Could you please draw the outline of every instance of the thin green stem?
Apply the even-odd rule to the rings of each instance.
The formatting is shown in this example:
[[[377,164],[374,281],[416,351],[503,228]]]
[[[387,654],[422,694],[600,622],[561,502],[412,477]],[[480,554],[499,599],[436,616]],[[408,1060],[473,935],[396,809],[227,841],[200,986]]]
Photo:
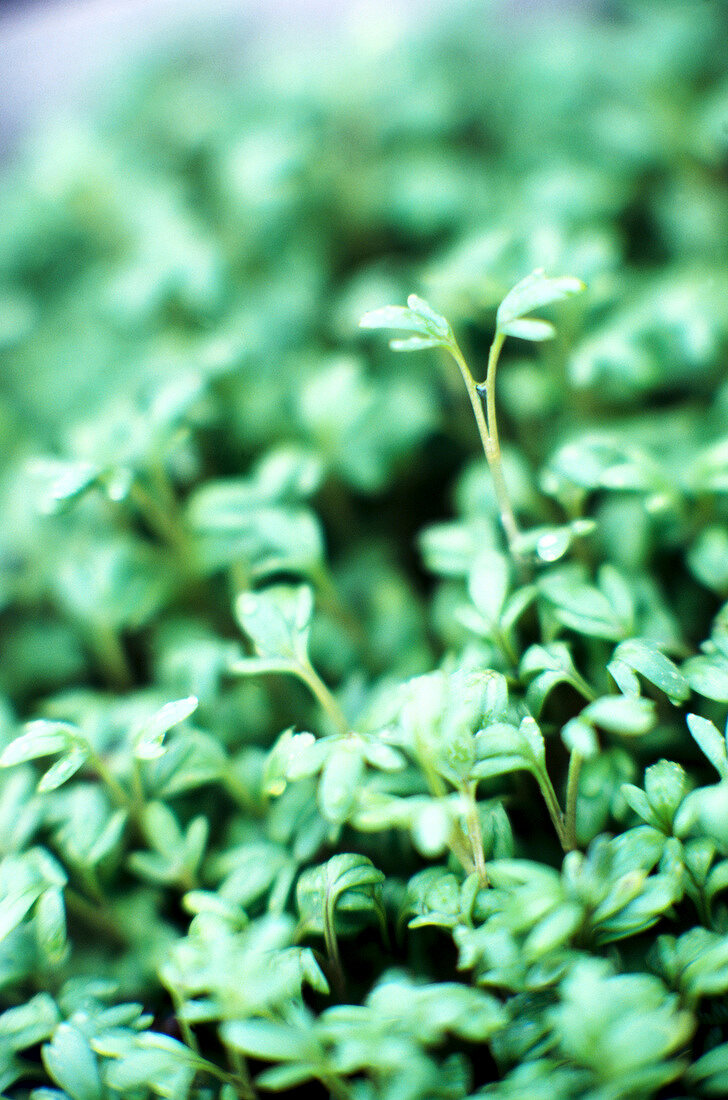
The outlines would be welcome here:
[[[128,691],[133,685],[134,679],[123,645],[118,633],[112,626],[102,623],[97,623],[92,628],[90,640],[97,658],[102,668],[109,685],[120,692]]]
[[[130,795],[113,775],[102,757],[93,751],[89,754],[88,761],[89,765],[96,773],[106,787],[113,800],[119,807],[128,811],[133,818],[138,818],[138,808]]]
[[[456,825],[448,838],[448,846],[450,850],[462,867],[467,876],[478,870],[477,869],[467,838],[460,825]]]
[[[83,923],[97,935],[108,940],[119,948],[126,948],[129,944],[129,940],[122,926],[118,924],[111,913],[90,901],[71,887],[67,886],[64,891],[64,899],[69,915]]]
[[[495,402],[495,380],[498,361],[505,337],[497,332],[490,349],[485,386],[485,412],[479,390],[460,348],[454,340],[448,347],[459,368],[468,393],[486,458],[490,469],[502,524],[512,556],[519,558],[515,548],[520,535],[503,472],[497,425]]]
[[[576,818],[578,787],[580,775],[584,759],[578,751],[573,750],[570,755],[567,778],[565,819],[564,820],[564,846],[567,851],[573,850],[577,848],[576,831]]]
[[[253,1084],[252,1079],[245,1056],[240,1051],[230,1050],[230,1060],[234,1070],[233,1080],[239,1089],[239,1095],[250,1098],[255,1098],[258,1094]]]
[[[128,494],[152,532],[175,553],[181,562],[189,569],[192,558],[190,543],[185,531],[177,515],[176,506],[172,508],[161,504],[153,494],[138,480],[134,480]]]
[[[299,677],[306,685],[334,724],[340,734],[347,735],[351,732],[351,728],[341,707],[336,699],[310,663],[306,662],[295,665],[294,670]]]
[[[597,700],[598,694],[584,678],[576,670],[572,675],[572,682],[575,688],[580,691],[584,698],[591,702]]]
[[[536,772],[536,778],[559,841],[565,851],[569,850],[567,846],[564,816],[550,778],[545,769]]]
[[[333,974],[334,983],[337,993],[343,994],[345,982],[342,964],[335,929],[335,910],[330,890],[327,889],[326,903],[324,914],[324,935],[326,950]]]
[[[469,839],[473,855],[474,867],[481,885],[488,888],[489,882],[485,862],[481,821],[478,811],[476,795],[476,783],[472,782],[467,785],[465,792],[467,802],[466,821]]]
[[[189,1021],[185,1018],[184,1011],[184,1000],[177,989],[171,985],[167,986],[174,1009],[175,1017],[185,1044],[198,1055],[200,1052],[196,1037]]]
[[[436,799],[443,799],[447,797],[448,788],[443,779],[433,766],[426,747],[419,736],[415,732],[415,745],[417,762],[426,780],[428,789],[432,797]],[[458,822],[454,822],[446,843],[449,848],[467,875],[472,874],[476,869],[468,837]]]
[[[330,1096],[336,1100],[352,1100],[353,1093],[348,1083],[339,1077],[333,1077],[327,1074],[318,1077],[322,1084],[328,1089]]]

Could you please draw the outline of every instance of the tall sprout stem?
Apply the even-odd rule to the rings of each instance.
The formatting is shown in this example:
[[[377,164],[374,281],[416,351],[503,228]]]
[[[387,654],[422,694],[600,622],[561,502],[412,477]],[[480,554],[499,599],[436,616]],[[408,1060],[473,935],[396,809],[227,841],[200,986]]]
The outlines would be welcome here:
[[[468,834],[472,850],[474,866],[481,886],[485,887],[489,885],[484,853],[482,829],[477,806],[476,791],[476,783],[469,783],[465,792],[467,801],[466,821]]]
[[[459,368],[468,393],[486,458],[491,472],[501,523],[507,538],[510,552],[517,560],[520,556],[516,549],[520,534],[504,477],[497,425],[495,402],[495,381],[498,361],[505,337],[497,332],[490,349],[485,383],[479,386],[475,381],[459,346],[454,339],[448,347]],[[482,393],[485,399],[485,412],[483,406]]]
[[[307,686],[340,734],[345,736],[349,733],[351,728],[341,707],[336,699],[309,662],[297,664],[293,670]]]
[[[573,850],[577,847],[576,832],[576,816],[578,787],[581,770],[584,759],[578,751],[573,750],[570,755],[567,778],[566,803],[564,826],[564,846],[567,851]]]
[[[536,772],[536,778],[552,822],[560,843],[565,852],[569,850],[566,833],[566,827],[563,813],[548,773],[543,769]]]

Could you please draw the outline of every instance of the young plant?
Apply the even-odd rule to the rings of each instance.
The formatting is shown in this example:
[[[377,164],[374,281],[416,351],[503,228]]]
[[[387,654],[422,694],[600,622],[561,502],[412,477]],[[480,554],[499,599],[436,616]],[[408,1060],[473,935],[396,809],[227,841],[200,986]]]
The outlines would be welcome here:
[[[414,335],[390,340],[390,347],[396,351],[412,351],[441,346],[453,357],[461,373],[473,411],[484,452],[490,469],[501,521],[511,554],[519,561],[523,556],[522,536],[517,522],[503,470],[496,414],[496,370],[503,345],[507,336],[538,342],[553,338],[557,331],[549,321],[528,316],[533,311],[563,300],[586,289],[582,281],[571,276],[549,277],[539,269],[520,281],[503,299],[496,313],[496,331],[489,353],[485,379],[481,384],[476,382],[448,321],[433,310],[426,301],[413,294],[408,297],[407,307],[389,306],[367,312],[360,321],[361,328],[407,331]]]

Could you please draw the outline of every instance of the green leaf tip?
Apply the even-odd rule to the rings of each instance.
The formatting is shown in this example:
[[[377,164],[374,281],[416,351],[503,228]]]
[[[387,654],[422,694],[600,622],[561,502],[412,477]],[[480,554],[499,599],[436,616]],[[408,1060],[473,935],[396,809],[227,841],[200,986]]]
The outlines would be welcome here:
[[[533,341],[541,341],[553,338],[556,330],[550,322],[537,318],[529,318],[525,316],[536,309],[544,307],[563,300],[585,290],[585,285],[580,279],[570,276],[548,277],[542,269],[537,269],[522,280],[508,293],[499,306],[496,318],[497,331],[504,336],[511,336]]]
[[[433,310],[429,303],[414,294],[409,294],[406,307],[388,306],[367,312],[360,320],[359,327],[369,329],[391,329],[412,332],[414,336],[404,339],[392,339],[389,346],[396,351],[412,351],[438,346],[446,346],[452,342],[453,336],[451,328],[447,320]]]

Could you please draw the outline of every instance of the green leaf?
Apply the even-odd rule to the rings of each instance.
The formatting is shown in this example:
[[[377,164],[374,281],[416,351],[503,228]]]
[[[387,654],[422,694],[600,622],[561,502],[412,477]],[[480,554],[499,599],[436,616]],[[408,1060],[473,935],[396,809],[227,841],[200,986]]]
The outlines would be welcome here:
[[[442,854],[445,849],[453,827],[453,816],[443,799],[433,799],[424,804],[415,816],[411,829],[412,839],[418,851],[426,858],[434,858]]]
[[[407,307],[395,306],[386,306],[368,312],[360,319],[359,326],[366,329],[401,329],[421,333],[427,332],[423,319]]]
[[[7,767],[45,756],[75,748],[79,737],[79,730],[67,723],[41,719],[29,723],[25,726],[26,731],[7,746],[0,757],[0,766]]]
[[[557,620],[567,627],[580,634],[617,641],[622,640],[629,626],[618,617],[611,602],[600,589],[583,581],[576,569],[565,567],[556,572],[548,574],[539,579],[538,586],[542,596],[549,604]]]
[[[381,922],[385,918],[381,905],[381,884],[384,880],[384,876],[367,857],[355,854],[339,853],[325,863],[305,870],[299,877],[296,888],[296,902],[299,913],[299,927],[302,934],[316,933],[324,935],[328,919],[333,919],[338,909],[351,913],[375,913]]]
[[[587,759],[595,757],[599,751],[599,744],[594,730],[591,724],[578,717],[566,722],[561,731],[561,739],[569,752],[576,751],[582,758]]]
[[[318,789],[318,803],[324,818],[336,824],[342,824],[351,813],[356,803],[364,771],[364,763],[360,749],[356,744],[350,745],[343,742],[330,753],[324,765]]]
[[[15,1052],[35,1045],[50,1037],[60,1021],[59,1010],[53,998],[47,993],[39,993],[23,1004],[11,1008],[0,1014],[0,1041]]]
[[[392,350],[403,352],[422,350],[442,345],[442,341],[435,337],[431,337],[413,336],[408,338],[390,340],[389,345]]]
[[[720,775],[722,779],[728,779],[728,749],[726,743],[726,737],[722,735],[712,722],[694,713],[689,713],[687,717],[687,722],[691,735],[703,753],[716,769]]]
[[[525,317],[534,310],[562,300],[585,289],[584,284],[578,279],[571,277],[548,278],[542,270],[537,270],[519,282],[502,301],[498,309],[496,320],[497,331],[503,336],[517,337],[524,340],[539,342],[553,338],[556,332],[555,327],[550,322],[537,318]]]
[[[97,480],[100,470],[94,465],[85,461],[54,458],[39,458],[30,461],[27,468],[31,479],[38,484],[41,494],[39,505],[41,511],[50,514],[69,501],[79,496]]]
[[[630,639],[616,646],[614,657],[638,673],[666,694],[675,705],[685,701],[690,695],[690,684],[674,663],[668,658],[649,640],[637,639]]]
[[[526,770],[535,774],[542,770],[545,750],[542,734],[532,717],[526,716],[518,727],[508,723],[497,722],[478,732],[475,742],[476,752],[476,760],[471,770],[471,778],[484,779],[519,770]]]
[[[251,639],[260,658],[289,661],[299,663],[307,661],[308,638],[313,610],[313,592],[307,585],[294,588],[283,586],[272,586],[257,592],[245,592],[238,597],[236,603],[236,613],[241,626]]]
[[[702,1095],[721,1097],[728,1093],[728,1041],[714,1047],[704,1054],[695,1062],[687,1068],[686,1078],[691,1088],[697,1090]]]
[[[647,733],[654,727],[657,717],[654,701],[628,696],[609,695],[600,698],[589,704],[581,713],[582,718],[611,733],[622,736],[641,736]]]
[[[8,894],[0,900],[0,942],[17,927],[44,891],[46,885],[41,882],[35,882],[22,887]]]
[[[687,790],[687,777],[683,768],[677,763],[666,760],[661,760],[645,770],[645,792],[651,806],[661,824],[667,827],[666,831],[671,831],[674,817]]]
[[[414,332],[416,336],[404,340],[396,339],[391,341],[390,346],[395,350],[403,351],[416,350],[451,343],[453,338],[449,323],[432,309],[424,300],[413,294],[408,297],[408,307],[388,306],[368,312],[361,318],[360,327],[368,329],[397,329]]]
[[[332,748],[331,742],[327,740],[316,740],[313,734],[306,732],[296,733],[291,728],[282,733],[267,756],[264,775],[265,792],[275,797],[282,794],[288,782],[309,777],[318,773]]]
[[[302,1061],[291,1063],[282,1063],[264,1071],[256,1077],[256,1086],[272,1091],[286,1091],[317,1077],[320,1072],[319,1063]]]
[[[468,590],[475,607],[488,623],[496,623],[501,612],[509,589],[510,569],[506,556],[495,550],[487,549],[479,553],[470,570],[468,581]]]
[[[67,936],[66,917],[64,899],[62,890],[55,888],[45,890],[38,900],[35,913],[36,933],[39,945],[49,966],[59,965],[63,961],[67,946]]]
[[[707,698],[720,702],[728,702],[728,659],[719,654],[713,656],[705,656],[701,655],[689,658],[682,666],[682,671],[694,691]]]
[[[559,560],[567,553],[576,538],[584,537],[592,533],[595,528],[595,523],[587,519],[578,519],[565,526],[535,527],[520,534],[514,544],[514,551],[525,557],[535,556],[538,561],[549,563]]]
[[[161,756],[165,750],[163,746],[164,737],[173,727],[186,720],[198,708],[198,699],[194,695],[186,698],[166,703],[154,714],[143,722],[134,737],[134,754],[137,759],[148,760]]]
[[[263,1060],[286,1062],[309,1061],[320,1054],[313,1033],[287,1024],[259,1019],[228,1021],[221,1027],[221,1035],[224,1043],[252,1057]]]
[[[96,1060],[87,1040],[78,1028],[67,1023],[63,1023],[58,1026],[49,1045],[42,1046],[41,1054],[45,1067],[53,1081],[63,1089],[72,1100],[103,1100],[103,1090]]]
[[[81,769],[88,758],[89,750],[87,746],[77,746],[72,752],[58,760],[42,777],[38,784],[37,789],[40,793],[51,791],[58,788]]]
[[[548,277],[542,269],[538,269],[520,281],[504,298],[497,311],[497,327],[502,332],[505,325],[530,313],[534,310],[563,300],[586,289],[585,285],[578,279],[570,276]]]
[[[562,642],[554,642],[546,646],[532,645],[523,655],[519,668],[519,674],[523,681],[530,681],[527,688],[526,699],[531,712],[538,717],[549,694],[557,686],[562,683],[568,684],[581,694],[590,697],[590,690],[576,670],[568,647]]]
[[[504,335],[518,338],[529,341],[540,342],[554,338],[556,334],[555,326],[549,322],[541,319],[527,318],[514,320],[500,324],[499,331]]]
[[[619,660],[614,659],[606,665],[607,670],[614,680],[623,695],[640,697],[640,683],[639,679],[631,667],[625,663]]]

